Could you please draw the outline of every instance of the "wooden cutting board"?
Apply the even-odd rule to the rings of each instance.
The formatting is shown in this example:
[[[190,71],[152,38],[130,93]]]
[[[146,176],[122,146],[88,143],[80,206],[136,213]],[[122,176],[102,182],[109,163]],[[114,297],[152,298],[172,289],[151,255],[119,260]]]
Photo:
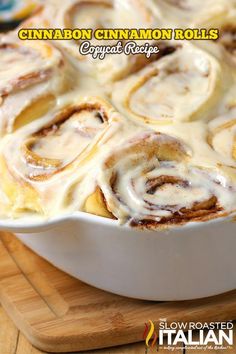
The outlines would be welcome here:
[[[157,323],[159,319],[184,322],[193,321],[220,321],[236,319],[236,291],[219,296],[195,301],[175,302],[153,302],[134,300],[111,294],[87,285],[59,270],[35,254],[18,241],[11,233],[1,233],[0,238],[0,301],[17,326],[33,345],[44,351],[53,352],[63,352],[82,351],[101,348],[142,341],[145,324],[149,319]]]

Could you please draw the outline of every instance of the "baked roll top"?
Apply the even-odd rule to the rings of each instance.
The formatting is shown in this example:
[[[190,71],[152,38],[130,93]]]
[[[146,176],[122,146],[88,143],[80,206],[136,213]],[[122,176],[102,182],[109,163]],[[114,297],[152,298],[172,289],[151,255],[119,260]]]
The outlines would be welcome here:
[[[212,170],[191,164],[191,150],[181,141],[164,134],[148,132],[139,135],[111,153],[102,166],[98,179],[98,186],[95,192],[88,198],[84,210],[108,217],[108,213],[119,220],[141,228],[155,228],[162,225],[177,224],[183,224],[190,221],[202,221],[225,215],[235,202],[235,189],[226,178]]]
[[[217,60],[212,56],[190,44],[177,46],[170,54],[162,57],[139,72],[121,81],[115,85],[112,95],[112,99],[114,103],[124,115],[136,121],[141,121],[147,124],[170,124],[176,122],[209,119],[211,112],[211,108],[217,101],[221,92],[221,82],[222,76],[221,67]]]
[[[35,122],[9,136],[3,140],[3,152],[1,158],[1,170],[5,172],[0,176],[0,183],[3,191],[8,199],[8,207],[13,209],[16,214],[28,210],[45,214],[53,214],[57,212],[56,200],[62,200],[68,197],[69,186],[74,180],[79,181],[92,179],[87,174],[99,153],[100,147],[109,140],[114,131],[118,129],[119,117],[112,106],[105,101],[95,97],[88,97],[83,99],[66,103]]]
[[[45,7],[45,11],[42,15],[42,22],[46,17],[49,21],[48,27],[71,29],[90,29],[94,31],[98,29],[149,28],[154,26],[156,19],[148,5],[142,0],[130,0],[126,1],[114,0],[71,0],[59,5],[53,4],[53,6]],[[75,40],[68,40],[64,40],[56,41],[55,45],[59,46],[72,56],[74,64],[81,70],[93,76],[102,83],[108,84],[108,83],[119,80],[138,70],[154,59],[154,55],[147,59],[144,54],[137,55],[113,54],[108,55],[102,60],[98,58],[94,59],[89,55],[82,55],[80,52],[80,46],[85,40],[81,39]],[[118,41],[114,39],[108,40],[96,40],[93,35],[90,45],[116,45]],[[120,41],[124,44],[126,40]]]

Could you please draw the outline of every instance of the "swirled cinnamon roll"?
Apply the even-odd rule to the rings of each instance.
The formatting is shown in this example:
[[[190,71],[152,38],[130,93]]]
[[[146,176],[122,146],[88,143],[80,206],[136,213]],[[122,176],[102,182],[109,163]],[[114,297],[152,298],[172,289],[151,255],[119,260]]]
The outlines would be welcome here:
[[[105,143],[112,133],[112,127],[118,120],[113,107],[99,98],[92,97],[76,102],[72,102],[65,105],[26,127],[7,137],[3,141],[3,148],[0,166],[1,171],[0,182],[3,191],[9,200],[9,205],[15,213],[27,210],[42,213],[49,213],[56,198],[59,198],[60,192],[65,186],[69,179],[75,176],[79,179],[80,175],[86,173],[83,167],[94,159],[99,149],[100,144]]]
[[[71,0],[59,5],[57,10],[54,14],[55,18],[51,19],[50,26],[55,28],[84,29],[92,29],[94,32],[96,29],[119,28],[147,28],[152,27],[154,20],[151,10],[146,6],[144,0],[130,0],[126,1],[118,0]],[[124,53],[118,54],[107,55],[105,59],[94,59],[89,55],[84,56],[80,53],[79,48],[83,40],[63,40],[56,44],[63,47],[74,59],[79,68],[88,73],[93,74],[101,83],[107,83],[118,80],[133,72],[137,71],[153,59],[153,57],[147,59],[145,55],[125,55]],[[97,40],[94,38],[89,42],[93,45],[115,45],[119,40]],[[52,11],[56,11],[54,5]],[[131,11],[133,15],[130,16]]]
[[[191,165],[191,151],[182,142],[164,134],[147,132],[134,138],[125,145],[113,151],[103,164],[98,180],[97,190],[90,196],[85,204],[86,211],[109,217],[113,216],[123,222],[128,221],[131,225],[140,227],[155,228],[161,225],[178,224],[183,224],[190,221],[202,221],[224,215],[235,203],[235,189],[233,194],[233,188],[224,178],[213,171]]]
[[[184,45],[173,53],[149,65],[139,72],[115,84],[112,97],[113,101],[123,114],[137,121],[141,121],[147,124],[168,124],[176,122],[208,119],[211,113],[211,107],[216,103],[220,93],[221,67],[214,57],[209,55],[205,52],[190,45]]]
[[[9,133],[38,117],[44,114],[48,109],[52,107],[58,94],[61,93],[71,86],[70,81],[66,75],[68,68],[63,56],[58,50],[48,43],[41,41],[37,42],[31,41],[18,41],[8,35],[0,38],[0,134]]]

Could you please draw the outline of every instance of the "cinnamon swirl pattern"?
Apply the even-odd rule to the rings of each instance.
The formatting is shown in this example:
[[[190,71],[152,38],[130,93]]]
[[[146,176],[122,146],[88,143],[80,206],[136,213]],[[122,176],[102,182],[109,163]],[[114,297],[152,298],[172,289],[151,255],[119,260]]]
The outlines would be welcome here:
[[[186,147],[179,141],[166,135],[158,133],[145,133],[133,139],[123,146],[112,153],[104,162],[98,181],[98,188],[95,193],[103,193],[103,201],[97,197],[98,203],[103,203],[103,207],[98,207],[102,212],[105,207],[114,217],[124,221],[129,220],[130,224],[134,226],[154,228],[160,224],[183,223],[189,220],[207,220],[221,215],[235,197],[231,196],[232,186],[221,182],[220,176],[213,171],[203,169],[197,166],[193,166],[189,163],[190,153]],[[86,204],[86,208],[90,211],[90,199]]]
[[[50,218],[56,215],[70,214],[79,211],[105,217],[136,228],[154,230],[165,227],[179,226],[193,222],[203,222],[222,217],[235,217],[236,209],[236,95],[235,20],[236,5],[235,0],[207,0],[200,6],[199,1],[181,0],[69,0],[59,6],[57,0],[50,0],[43,5],[39,12],[25,23],[26,27],[87,28],[154,28],[196,27],[200,24],[206,28],[219,27],[221,35],[217,41],[158,41],[160,52],[149,60],[140,55],[134,56],[110,55],[103,61],[89,59],[78,54],[81,41],[18,41],[15,31],[0,38],[0,218]]]
[[[215,58],[200,50],[191,46],[185,45],[173,53],[145,68],[136,75],[131,76],[117,84],[113,92],[113,101],[123,113],[132,117],[136,120],[141,120],[147,124],[169,124],[175,121],[189,121],[207,118],[210,112],[210,107],[214,105],[220,91],[220,87],[221,67]]]
[[[107,141],[119,120],[112,107],[103,100],[91,97],[85,101],[81,101],[68,103],[52,114],[50,113],[43,118],[41,123],[36,129],[34,124],[29,126],[29,128],[12,135],[8,139],[1,161],[1,168],[4,173],[0,178],[0,182],[7,197],[10,201],[16,214],[20,210],[31,210],[43,213],[47,207],[46,199],[59,191],[52,189],[59,183],[60,187],[70,175],[74,175],[78,177],[86,172],[84,165],[88,166],[89,162],[94,159],[99,152],[99,145]],[[50,186],[52,182],[56,185],[54,187]],[[49,192],[46,186],[49,185]]]

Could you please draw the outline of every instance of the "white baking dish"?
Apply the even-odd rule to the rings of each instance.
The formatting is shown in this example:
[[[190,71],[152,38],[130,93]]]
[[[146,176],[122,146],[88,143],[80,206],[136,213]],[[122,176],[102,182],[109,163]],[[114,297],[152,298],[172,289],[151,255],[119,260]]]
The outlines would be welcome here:
[[[232,216],[203,223],[192,223],[185,226],[173,228],[167,231],[138,231],[125,226],[121,226],[115,221],[79,212],[59,218],[46,222],[17,222],[9,221],[0,223],[0,227],[17,233],[18,238],[33,250],[59,268],[89,284],[105,290],[130,297],[151,300],[179,300],[205,297],[228,291],[236,288],[236,258],[235,254],[236,246],[236,226]]]

